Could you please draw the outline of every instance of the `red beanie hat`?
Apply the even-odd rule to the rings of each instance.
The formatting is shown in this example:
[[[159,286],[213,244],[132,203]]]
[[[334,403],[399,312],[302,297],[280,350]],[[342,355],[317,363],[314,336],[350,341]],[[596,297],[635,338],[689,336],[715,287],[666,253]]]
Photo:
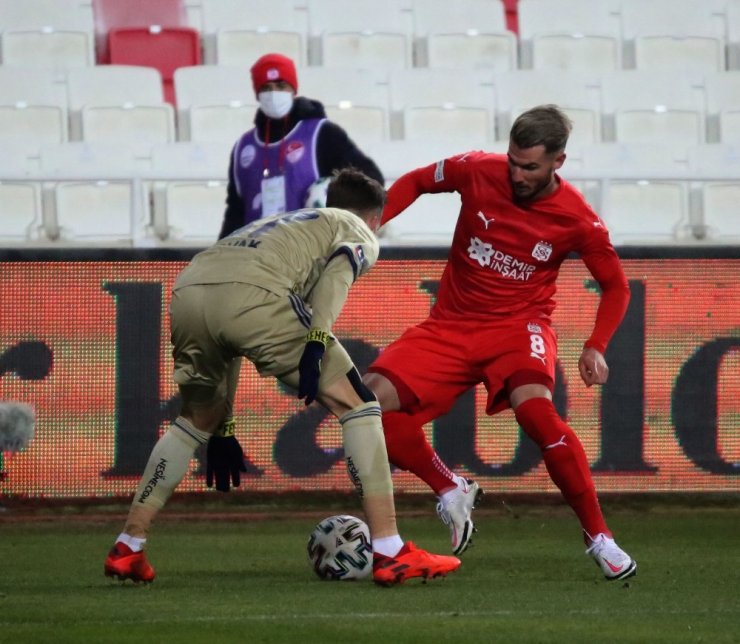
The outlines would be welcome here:
[[[265,83],[280,80],[287,82],[297,93],[298,86],[296,69],[293,61],[289,58],[283,55],[276,53],[271,53],[263,56],[258,59],[251,68],[251,73],[254,91],[256,95]]]

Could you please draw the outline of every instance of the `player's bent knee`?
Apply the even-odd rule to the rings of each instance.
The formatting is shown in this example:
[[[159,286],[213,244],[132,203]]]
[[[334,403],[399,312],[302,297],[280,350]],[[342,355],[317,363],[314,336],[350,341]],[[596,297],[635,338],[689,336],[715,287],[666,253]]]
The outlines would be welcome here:
[[[221,387],[206,387],[199,385],[181,385],[179,389],[183,400],[181,415],[189,420],[198,429],[212,434],[228,415],[229,405],[225,388]]]
[[[377,401],[375,394],[366,386],[357,369],[354,367],[348,371],[346,375],[352,386],[363,402],[373,402]]]

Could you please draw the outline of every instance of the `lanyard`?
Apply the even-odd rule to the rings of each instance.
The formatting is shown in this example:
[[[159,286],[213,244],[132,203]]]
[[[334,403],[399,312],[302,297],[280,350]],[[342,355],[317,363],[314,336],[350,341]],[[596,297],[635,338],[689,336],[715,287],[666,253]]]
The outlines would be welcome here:
[[[266,119],[265,138],[265,154],[263,158],[263,177],[266,178],[270,176],[269,163],[270,145],[270,125],[271,119]],[[282,176],[285,156],[285,139],[287,136],[287,132],[280,140],[278,155],[278,174]],[[287,129],[288,119],[287,116],[283,118],[285,131]]]

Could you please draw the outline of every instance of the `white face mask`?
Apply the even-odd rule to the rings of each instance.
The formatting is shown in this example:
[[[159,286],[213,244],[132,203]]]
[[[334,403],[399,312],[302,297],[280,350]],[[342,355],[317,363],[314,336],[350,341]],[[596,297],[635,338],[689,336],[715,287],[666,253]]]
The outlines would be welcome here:
[[[274,119],[278,119],[287,115],[291,110],[293,103],[293,93],[290,91],[265,91],[258,94],[258,101],[261,109],[267,117]]]

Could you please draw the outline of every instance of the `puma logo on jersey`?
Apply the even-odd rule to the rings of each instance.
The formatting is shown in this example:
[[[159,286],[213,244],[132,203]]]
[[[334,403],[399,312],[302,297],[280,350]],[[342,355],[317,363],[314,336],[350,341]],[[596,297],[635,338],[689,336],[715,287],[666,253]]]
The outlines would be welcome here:
[[[546,360],[545,356],[540,355],[534,352],[531,352],[529,356],[537,359],[541,361],[543,365],[546,365]]]
[[[483,221],[485,225],[485,228],[487,231],[489,223],[491,223],[495,221],[495,220],[492,216],[490,219],[485,216],[482,211],[478,211],[477,216]]]

